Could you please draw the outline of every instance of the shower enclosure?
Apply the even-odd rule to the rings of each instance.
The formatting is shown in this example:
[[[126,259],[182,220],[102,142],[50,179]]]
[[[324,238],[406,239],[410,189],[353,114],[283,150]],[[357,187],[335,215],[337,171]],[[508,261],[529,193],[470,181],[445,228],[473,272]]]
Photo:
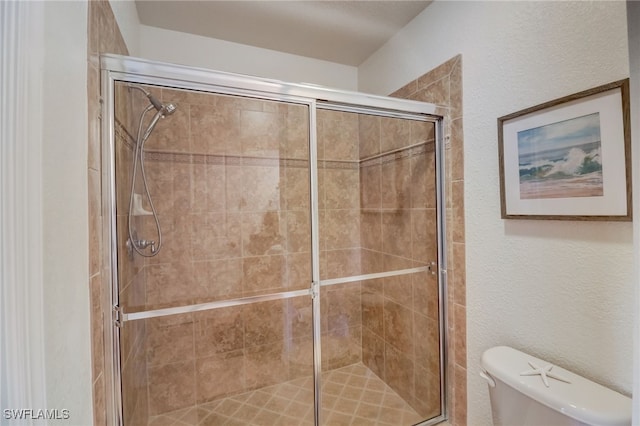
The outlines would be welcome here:
[[[385,425],[434,424],[446,418],[445,387],[445,266],[442,152],[442,119],[430,104],[254,78],[110,55],[103,56],[103,202],[109,287],[105,297],[105,343],[112,392],[108,395],[110,423],[127,425],[326,425],[349,424]]]

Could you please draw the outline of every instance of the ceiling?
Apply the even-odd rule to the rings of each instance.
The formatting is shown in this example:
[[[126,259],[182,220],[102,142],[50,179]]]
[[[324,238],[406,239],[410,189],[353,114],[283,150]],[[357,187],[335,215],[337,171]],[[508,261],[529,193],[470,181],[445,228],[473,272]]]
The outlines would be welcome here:
[[[358,66],[425,8],[431,1],[406,0],[384,1],[361,0],[357,1],[304,0],[272,1],[239,1],[135,0],[141,24],[177,31],[319,59],[352,66]]]

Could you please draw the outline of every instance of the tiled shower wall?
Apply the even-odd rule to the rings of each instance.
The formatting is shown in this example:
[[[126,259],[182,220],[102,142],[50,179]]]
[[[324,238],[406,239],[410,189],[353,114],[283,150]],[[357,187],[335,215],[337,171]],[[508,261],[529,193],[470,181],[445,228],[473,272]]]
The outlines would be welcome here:
[[[432,123],[368,116],[361,116],[360,136],[362,197],[362,234],[364,263],[377,266],[372,272],[389,271],[424,266],[437,259],[434,127]],[[362,284],[363,324],[363,362],[410,404],[425,418],[432,417],[440,413],[438,299],[436,276],[424,272],[368,281]]]
[[[450,386],[448,390],[452,407],[452,420],[454,424],[466,424],[466,377],[464,273],[464,230],[462,196],[462,182],[461,64],[458,56],[398,91],[395,95],[440,104],[450,120],[448,132],[450,145],[447,151],[447,175],[451,178],[448,190],[448,226],[450,293],[449,307],[450,361]],[[101,190],[99,80],[99,53],[127,54],[127,50],[107,1],[93,1],[89,3],[88,54],[89,144],[88,166],[89,170],[90,256],[90,281],[92,300],[92,331],[94,395],[94,419],[96,425],[105,424],[105,387],[101,297],[103,292],[103,284],[102,243]],[[305,336],[310,325],[310,311],[306,301],[295,299],[282,308],[268,311],[288,313],[293,312],[298,323],[298,329],[303,329]],[[289,360],[289,370],[299,367],[306,372],[310,338],[300,336],[298,355]],[[353,345],[354,354],[344,353],[341,343],[337,345],[338,355],[332,357],[327,345],[323,359],[323,367],[342,365],[343,360],[355,359],[358,349]],[[344,290],[354,296],[350,299],[335,293],[334,300],[345,301],[348,305],[358,298],[365,299],[367,292],[363,284],[346,285]],[[347,328],[354,330],[347,334],[355,343],[360,327],[356,319],[346,321]],[[322,256],[324,265],[331,261],[340,262],[340,256],[331,256],[328,249],[326,255]],[[296,253],[304,277],[307,273],[307,261],[302,261],[303,253]],[[335,324],[344,324],[339,306],[333,315]],[[308,182],[297,179],[285,180],[287,185],[308,185]],[[176,324],[194,324],[198,321],[178,319]],[[183,335],[179,326],[168,337]],[[363,286],[362,296],[357,296],[358,291],[350,287]],[[152,349],[147,349],[147,360],[154,357]],[[328,333],[330,325],[323,326],[323,334]],[[144,335],[140,332],[138,338],[132,340],[140,342]],[[324,318],[329,318],[332,314],[323,311]],[[366,221],[362,212],[359,219],[361,223]],[[360,257],[354,255],[353,261],[360,262]],[[358,153],[358,160],[366,157]],[[152,329],[155,324],[149,324],[147,329]],[[343,338],[345,333],[335,333]],[[149,348],[154,348],[150,338]],[[326,307],[331,306],[328,302],[322,304]],[[345,237],[336,233],[336,238]],[[166,365],[159,360],[157,365]],[[337,185],[343,186],[341,179]],[[308,226],[303,221],[302,228]],[[306,360],[300,362],[293,359]],[[333,131],[328,127],[329,134]],[[306,175],[306,169],[301,175]]]
[[[308,181],[308,134],[306,106],[148,87],[164,103],[172,102],[178,107],[174,114],[162,119],[145,147],[147,178],[163,231],[163,247],[158,255],[147,259],[144,268],[145,305],[127,305],[127,310],[153,309],[308,288],[311,262]],[[148,394],[150,416],[312,374],[311,305],[308,296],[147,320],[146,370],[148,375],[148,387],[137,391]],[[140,232],[146,238],[156,238],[154,221],[147,215]]]
[[[100,99],[100,73],[99,54],[104,53],[113,53],[127,55],[128,51],[119,30],[110,6],[107,0],[88,1],[88,50],[87,54],[88,64],[87,80],[88,108],[88,163],[89,219],[89,267],[90,277],[89,282],[91,298],[93,403],[94,415],[94,426],[106,425],[106,390],[105,361],[103,333],[103,295],[105,286],[109,285],[106,278],[103,262],[102,220],[101,167],[101,147],[100,140],[101,122]]]
[[[447,215],[448,273],[448,379],[447,395],[449,401],[450,421],[453,426],[466,425],[467,411],[466,326],[465,241],[464,210],[464,160],[462,122],[462,57],[458,55],[394,92],[391,96],[433,103],[439,106],[439,111],[446,119],[447,126],[444,130],[446,139],[445,156]]]

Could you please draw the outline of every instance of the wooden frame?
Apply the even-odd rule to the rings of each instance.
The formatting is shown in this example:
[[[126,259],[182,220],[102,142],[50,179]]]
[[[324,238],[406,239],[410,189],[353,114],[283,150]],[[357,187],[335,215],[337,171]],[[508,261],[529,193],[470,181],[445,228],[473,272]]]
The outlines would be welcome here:
[[[503,219],[591,220],[622,221],[631,221],[632,217],[629,91],[629,79],[624,79],[548,102],[498,118],[498,131],[501,215]]]

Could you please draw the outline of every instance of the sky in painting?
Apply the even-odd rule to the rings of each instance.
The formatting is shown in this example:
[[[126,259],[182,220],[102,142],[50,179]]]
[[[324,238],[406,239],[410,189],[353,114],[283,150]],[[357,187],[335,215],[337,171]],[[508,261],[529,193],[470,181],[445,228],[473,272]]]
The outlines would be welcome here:
[[[535,152],[541,152],[575,146],[595,142],[600,140],[600,126],[599,113],[591,114],[555,123],[518,132],[518,150],[520,155],[526,155]]]

